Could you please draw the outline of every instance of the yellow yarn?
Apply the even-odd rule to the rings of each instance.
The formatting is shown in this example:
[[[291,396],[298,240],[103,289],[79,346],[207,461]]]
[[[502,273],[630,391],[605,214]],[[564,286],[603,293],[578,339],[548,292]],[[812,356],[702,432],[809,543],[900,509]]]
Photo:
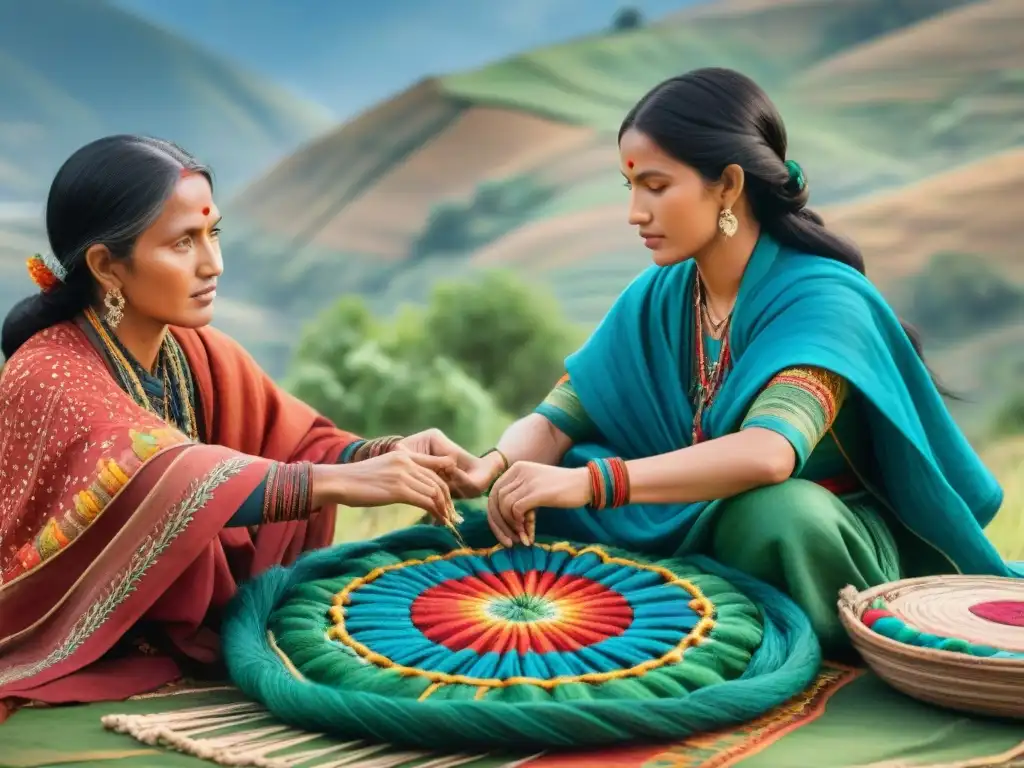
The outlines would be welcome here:
[[[388,572],[427,563],[450,559],[467,553],[480,556],[488,556],[501,549],[501,544],[485,549],[471,550],[461,549],[419,560],[409,560],[395,564],[376,568],[364,576],[354,579],[331,600],[333,604],[328,613],[334,624],[328,633],[329,637],[346,645],[367,661],[380,667],[393,670],[404,676],[424,677],[435,684],[460,684],[488,688],[502,688],[522,684],[535,685],[548,690],[569,683],[599,683],[640,676],[660,667],[681,662],[686,650],[704,641],[715,627],[714,605],[697,586],[685,579],[680,579],[668,569],[609,555],[602,549],[593,545],[578,549],[565,542],[552,544],[534,544],[539,548],[552,552],[566,552],[576,557],[593,553],[605,564],[615,564],[657,573],[669,584],[681,587],[693,596],[689,606],[701,617],[692,631],[673,648],[661,656],[632,667],[608,672],[597,672],[546,679],[522,676],[505,679],[481,678],[430,671],[400,665],[373,651],[350,636],[344,625],[344,606],[350,603],[351,593]],[[431,693],[437,688],[428,688],[424,695]]]

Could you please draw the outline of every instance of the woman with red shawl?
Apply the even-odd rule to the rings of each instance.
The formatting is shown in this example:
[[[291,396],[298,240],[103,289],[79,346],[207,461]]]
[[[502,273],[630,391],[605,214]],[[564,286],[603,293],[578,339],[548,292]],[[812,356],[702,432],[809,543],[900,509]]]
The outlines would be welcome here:
[[[399,503],[415,505],[450,523],[451,495],[477,461],[434,430],[412,436],[364,440],[341,430],[278,387],[233,340],[210,328],[218,278],[223,270],[210,171],[169,142],[136,136],[112,136],[82,147],[61,167],[50,188],[45,219],[53,256],[31,258],[28,268],[42,291],[16,305],[4,322],[1,348],[7,361],[0,379],[0,718],[21,700],[55,703],[117,699],[148,691],[181,677],[191,663],[210,664],[219,660],[218,615],[241,581],[273,565],[291,563],[301,552],[332,543],[335,505],[372,506]]]

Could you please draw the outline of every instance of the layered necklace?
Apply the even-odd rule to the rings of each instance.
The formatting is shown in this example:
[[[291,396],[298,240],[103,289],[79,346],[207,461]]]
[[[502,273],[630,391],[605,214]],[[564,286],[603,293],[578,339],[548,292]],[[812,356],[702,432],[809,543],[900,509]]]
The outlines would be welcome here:
[[[83,315],[104,349],[122,389],[141,407],[151,412],[195,441],[199,441],[199,435],[195,405],[195,388],[190,369],[183,351],[171,333],[167,332],[161,346],[153,372],[146,371],[119,341],[111,328],[92,308],[88,308]]]
[[[692,394],[695,404],[692,437],[692,444],[697,444],[706,438],[702,423],[704,414],[714,401],[731,361],[729,335],[732,312],[716,323],[710,315],[699,275],[695,275],[693,316],[694,320],[694,365],[695,371],[692,384]],[[711,334],[722,339],[717,359],[712,361],[707,358],[704,341],[705,318]]]

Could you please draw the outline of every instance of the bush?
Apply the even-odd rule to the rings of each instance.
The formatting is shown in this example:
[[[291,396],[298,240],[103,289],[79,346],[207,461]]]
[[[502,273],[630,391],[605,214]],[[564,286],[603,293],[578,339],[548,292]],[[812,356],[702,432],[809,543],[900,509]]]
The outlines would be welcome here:
[[[532,410],[550,390],[564,371],[564,358],[582,342],[582,334],[565,320],[553,296],[507,273],[487,272],[476,281],[441,284],[435,288],[424,320],[427,342],[434,354],[448,356],[489,391],[504,411],[518,417]]]
[[[976,332],[997,326],[1024,312],[1024,289],[1008,280],[985,259],[976,255],[947,253],[940,253],[933,257],[923,271],[912,279],[908,289],[906,318],[927,335],[946,340],[966,337]]]
[[[1024,389],[1010,396],[997,411],[991,429],[993,439],[1020,435],[1024,435]]]
[[[437,285],[427,308],[405,307],[389,324],[375,321],[362,298],[345,298],[308,324],[284,387],[345,429],[362,435],[405,434],[435,426],[472,451],[490,447],[510,418],[531,411],[562,375],[564,357],[580,344],[581,335],[564,321],[553,298],[505,273],[486,273],[478,280]]]
[[[412,247],[411,258],[419,260],[441,255],[463,255],[495,240],[529,220],[537,209],[550,200],[554,192],[552,188],[540,185],[529,176],[518,176],[512,178],[482,183],[477,189],[472,199],[467,202],[450,202],[439,205],[432,211],[424,230]]]

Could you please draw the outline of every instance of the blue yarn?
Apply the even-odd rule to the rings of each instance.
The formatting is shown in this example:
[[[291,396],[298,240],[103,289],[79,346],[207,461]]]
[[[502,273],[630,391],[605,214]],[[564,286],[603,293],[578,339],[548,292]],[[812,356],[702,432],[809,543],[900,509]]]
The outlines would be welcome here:
[[[287,670],[267,640],[267,624],[272,611],[295,585],[330,576],[338,560],[365,557],[384,547],[391,551],[420,550],[448,551],[455,545],[450,532],[432,526],[415,526],[376,539],[308,553],[289,568],[275,567],[243,586],[228,608],[222,631],[224,653],[231,677],[243,692],[260,701],[286,723],[312,731],[428,749],[484,749],[581,748],[640,741],[663,742],[750,721],[797,695],[814,679],[821,662],[820,648],[806,616],[788,597],[768,585],[700,556],[686,561],[733,584],[761,607],[764,627],[763,640],[740,678],[696,690],[682,698],[617,701],[592,700],[507,703],[494,701],[438,700],[418,701],[332,687],[296,679]],[[467,525],[464,535],[472,547],[490,544],[480,525]]]

